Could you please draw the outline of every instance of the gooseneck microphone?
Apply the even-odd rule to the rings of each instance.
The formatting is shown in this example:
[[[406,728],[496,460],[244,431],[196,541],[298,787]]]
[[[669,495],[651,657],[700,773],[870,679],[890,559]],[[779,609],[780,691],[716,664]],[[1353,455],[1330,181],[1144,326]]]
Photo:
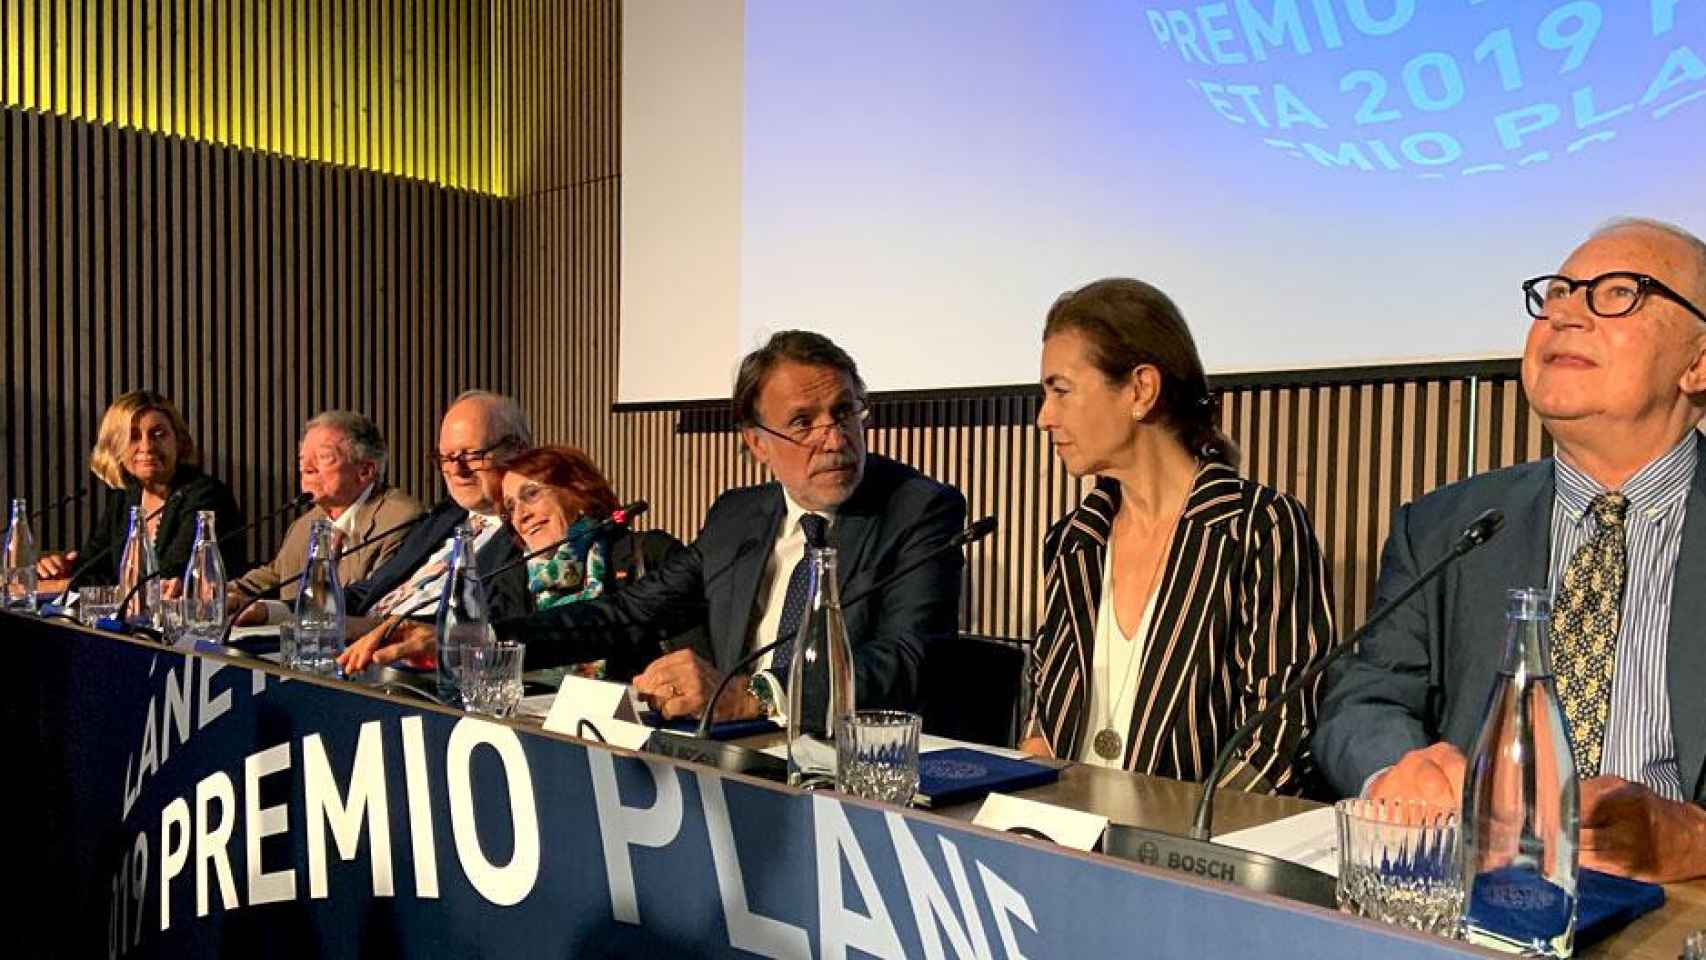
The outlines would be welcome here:
[[[34,521],[65,506],[83,499],[91,494],[95,488],[90,485],[60,498],[29,513],[29,519]]]
[[[246,595],[247,600],[227,618],[219,641],[222,645],[227,642],[237,619],[250,607],[257,603],[277,596],[286,586],[299,580],[307,564],[291,577],[282,579],[264,590],[254,591],[237,584],[233,584],[238,591]],[[424,511],[414,517],[385,529],[350,548],[341,552],[339,558],[349,557],[377,544],[394,535],[414,527],[431,515],[430,511]]]
[[[842,601],[841,606],[844,610],[886,589],[914,570],[945,555],[975,543],[992,533],[997,528],[997,518],[990,514],[955,534],[941,545],[899,568],[875,583]],[[726,673],[703,709],[695,733],[696,738],[705,738],[709,733],[715,706],[734,676],[739,675],[790,637],[778,637],[750,652]],[[810,543],[811,547],[822,547],[823,543]]]
[[[271,521],[291,511],[304,508],[312,504],[313,498],[311,494],[304,492],[273,511],[235,530],[216,539],[215,543],[223,543],[234,540],[263,524]],[[163,576],[167,571],[162,567],[140,578],[123,597],[117,608],[117,619],[122,622],[124,618],[124,611],[146,584]]]
[[[1274,716],[1291,699],[1311,687],[1316,678],[1347,652],[1356,648],[1364,637],[1425,585],[1429,583],[1458,558],[1490,540],[1504,524],[1504,514],[1496,509],[1489,509],[1481,514],[1462,531],[1449,550],[1394,598],[1377,609],[1351,637],[1333,648],[1269,701],[1268,705],[1251,717],[1230,736],[1219,752],[1207,778],[1195,812],[1191,836],[1199,840],[1210,840],[1212,831],[1212,802],[1220,780],[1236,755],[1262,725]]]
[[[1379,607],[1350,638],[1338,643],[1231,734],[1219,752],[1200,793],[1189,838],[1124,824],[1111,824],[1104,835],[1103,850],[1110,855],[1227,881],[1242,887],[1328,907],[1336,906],[1335,881],[1325,874],[1299,864],[1211,842],[1213,800],[1225,771],[1256,731],[1293,698],[1312,687],[1318,676],[1347,652],[1354,649],[1376,627],[1459,558],[1492,539],[1505,522],[1503,512],[1490,508],[1479,515],[1461,532],[1447,552],[1420,574],[1396,596]]]

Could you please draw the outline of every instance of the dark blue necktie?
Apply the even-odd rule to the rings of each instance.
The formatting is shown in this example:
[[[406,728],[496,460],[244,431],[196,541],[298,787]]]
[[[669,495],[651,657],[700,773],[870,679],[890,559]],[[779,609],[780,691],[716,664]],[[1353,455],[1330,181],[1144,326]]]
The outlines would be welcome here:
[[[799,523],[805,535],[806,549],[791,573],[779,622],[777,636],[782,641],[774,652],[771,671],[783,684],[787,683],[797,632],[811,599],[809,590],[811,564],[810,547],[824,543],[826,522],[823,517],[809,513],[801,516]]]

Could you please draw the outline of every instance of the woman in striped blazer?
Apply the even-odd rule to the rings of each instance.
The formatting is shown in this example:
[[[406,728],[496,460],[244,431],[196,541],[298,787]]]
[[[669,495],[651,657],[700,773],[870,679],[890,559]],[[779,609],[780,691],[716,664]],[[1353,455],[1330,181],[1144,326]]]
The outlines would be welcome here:
[[[1307,514],[1296,499],[1238,476],[1232,445],[1215,426],[1214,408],[1197,350],[1179,310],[1163,292],[1137,280],[1107,278],[1061,296],[1046,317],[1042,363],[1043,402],[1038,420],[1070,474],[1098,478],[1079,507],[1051,528],[1045,542],[1045,616],[1032,658],[1034,704],[1024,748],[1033,753],[1188,780],[1205,778],[1226,737],[1333,644],[1335,638],[1330,584]],[[1301,754],[1317,710],[1313,691],[1279,713],[1242,752],[1222,783],[1241,789],[1274,793],[1302,791]]]

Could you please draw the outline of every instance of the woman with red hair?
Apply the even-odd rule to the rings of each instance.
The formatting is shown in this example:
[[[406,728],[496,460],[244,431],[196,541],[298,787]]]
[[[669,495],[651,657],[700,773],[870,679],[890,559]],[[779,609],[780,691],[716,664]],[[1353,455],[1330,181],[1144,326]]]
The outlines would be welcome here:
[[[676,551],[685,549],[677,539],[662,531],[635,532],[627,527],[602,524],[619,505],[607,479],[583,452],[566,446],[544,446],[529,450],[504,462],[499,478],[504,516],[530,553],[558,543],[557,549],[528,561],[529,583],[536,610],[590,600],[637,580]],[[621,647],[608,658],[577,665],[576,672],[589,677],[625,682],[663,651],[667,637],[647,635]]]

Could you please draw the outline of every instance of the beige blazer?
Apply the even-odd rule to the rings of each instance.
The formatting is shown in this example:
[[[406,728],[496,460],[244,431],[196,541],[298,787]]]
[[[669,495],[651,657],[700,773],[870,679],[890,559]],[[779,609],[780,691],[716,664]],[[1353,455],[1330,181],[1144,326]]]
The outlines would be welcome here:
[[[291,525],[278,552],[271,561],[251,569],[236,581],[236,585],[253,594],[284,584],[279,598],[287,603],[294,600],[297,589],[296,581],[306,562],[312,523],[328,517],[317,504]],[[376,534],[412,519],[423,512],[421,505],[411,497],[394,488],[378,486],[357,511],[352,536],[346,546],[357,546]],[[340,559],[338,570],[339,584],[347,585],[366,578],[398,549],[407,531],[401,531],[353,554],[347,553]]]

